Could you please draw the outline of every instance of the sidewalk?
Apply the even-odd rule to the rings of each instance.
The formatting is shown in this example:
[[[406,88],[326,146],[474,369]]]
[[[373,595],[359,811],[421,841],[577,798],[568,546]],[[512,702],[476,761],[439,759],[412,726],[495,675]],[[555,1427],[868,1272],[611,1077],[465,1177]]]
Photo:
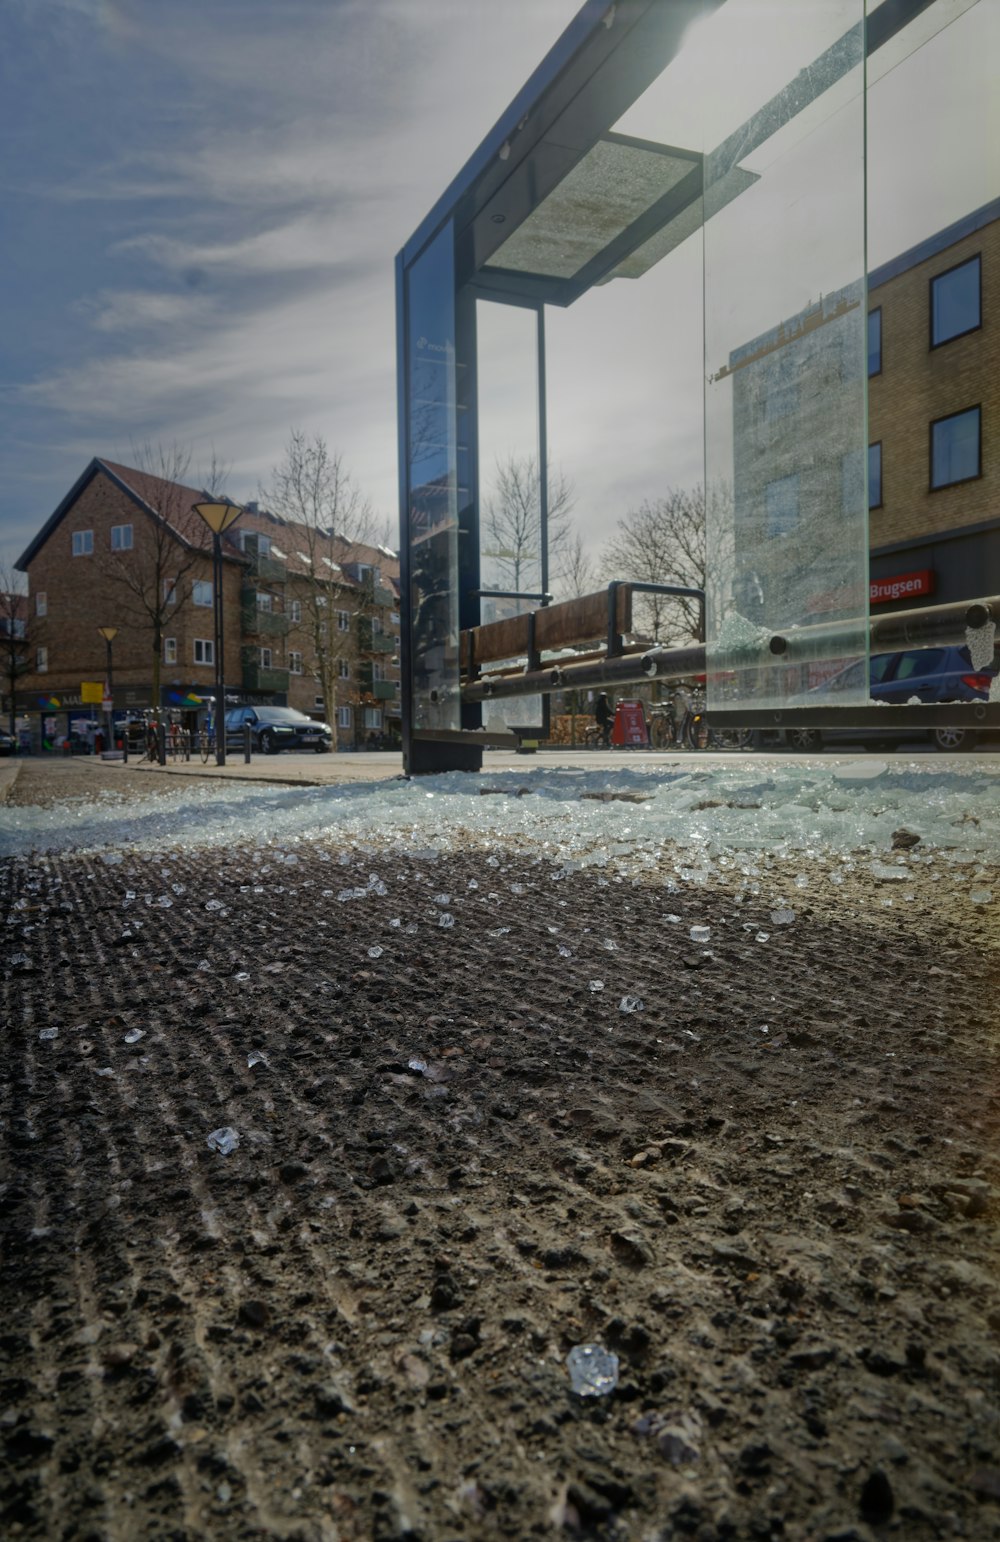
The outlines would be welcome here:
[[[74,757],[72,764],[90,772],[129,777],[179,776],[292,785],[318,786],[387,780],[404,774],[400,752],[361,752],[346,754],[283,753],[275,756],[256,755],[248,765],[240,752],[228,753],[226,766],[220,768],[212,761],[203,764],[199,755],[189,761],[171,760],[164,766],[133,758],[126,762],[95,757]],[[633,769],[691,763],[691,753],[673,754],[655,751],[583,751],[566,748],[521,755],[510,751],[487,751],[482,765],[485,774],[572,766],[582,771]],[[0,765],[0,803],[6,797],[4,786],[13,783],[20,760]],[[63,763],[55,757],[30,757],[25,763],[35,765]],[[697,763],[706,764],[718,757],[701,753]]]

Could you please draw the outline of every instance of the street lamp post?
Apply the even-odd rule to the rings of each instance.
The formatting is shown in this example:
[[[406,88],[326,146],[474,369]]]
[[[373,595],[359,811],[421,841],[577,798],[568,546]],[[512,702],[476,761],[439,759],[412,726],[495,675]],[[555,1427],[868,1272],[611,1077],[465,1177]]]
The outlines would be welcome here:
[[[213,578],[216,760],[219,767],[225,766],[225,697],[224,674],[222,536],[242,514],[242,508],[225,501],[194,504],[193,508],[212,532],[213,544]]]
[[[118,635],[119,627],[97,627],[99,634],[104,638],[106,645],[106,696],[111,704],[105,714],[106,724],[107,746],[109,750],[114,748],[113,712],[113,666],[112,645],[114,638]]]

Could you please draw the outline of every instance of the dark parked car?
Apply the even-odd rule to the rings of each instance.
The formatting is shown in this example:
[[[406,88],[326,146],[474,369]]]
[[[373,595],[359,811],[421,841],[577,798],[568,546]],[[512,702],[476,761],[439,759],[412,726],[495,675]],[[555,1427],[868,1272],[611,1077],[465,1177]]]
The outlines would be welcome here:
[[[5,730],[0,730],[0,756],[12,756],[16,754],[17,750],[17,741],[15,737]]]
[[[869,699],[882,704],[907,704],[915,699],[928,703],[987,701],[991,684],[998,671],[996,666],[974,669],[968,647],[941,647],[872,655],[869,662]],[[878,725],[869,728],[803,727],[784,730],[783,741],[790,749],[809,750],[828,743],[862,742],[875,747],[891,747],[906,741],[930,739],[940,751],[970,750],[980,738],[977,730],[970,728],[932,727],[898,727]],[[810,691],[801,704],[813,706],[836,706],[838,695],[846,691],[855,692],[863,677],[864,661],[858,660]]]
[[[312,719],[296,709],[277,706],[242,706],[227,712],[225,721],[227,738],[242,736],[245,724],[251,728],[251,747],[263,753],[276,753],[284,749],[312,749],[318,752],[331,751],[333,743],[333,734],[329,725]]]

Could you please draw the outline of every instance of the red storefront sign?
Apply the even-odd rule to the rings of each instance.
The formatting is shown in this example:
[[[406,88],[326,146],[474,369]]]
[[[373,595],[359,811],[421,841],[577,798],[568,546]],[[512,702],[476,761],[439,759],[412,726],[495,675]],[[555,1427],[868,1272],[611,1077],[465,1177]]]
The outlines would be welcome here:
[[[933,594],[935,575],[933,570],[921,570],[885,578],[871,580],[869,597],[871,605]]]
[[[611,738],[613,744],[621,746],[647,746],[649,742],[644,710],[641,701],[630,700],[617,702]]]

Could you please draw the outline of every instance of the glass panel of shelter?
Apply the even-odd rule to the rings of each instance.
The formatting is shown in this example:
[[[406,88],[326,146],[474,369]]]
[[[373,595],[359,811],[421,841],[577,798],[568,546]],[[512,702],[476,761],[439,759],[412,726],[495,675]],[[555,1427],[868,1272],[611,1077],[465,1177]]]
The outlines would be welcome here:
[[[868,490],[866,224],[876,262],[891,259],[900,208],[929,211],[914,243],[995,196],[985,156],[962,154],[982,140],[982,106],[973,106],[954,154],[909,153],[900,124],[933,135],[938,114],[914,112],[941,74],[931,56],[976,58],[990,55],[974,38],[991,24],[977,0],[943,0],[903,9],[870,6],[866,55],[865,0],[728,0],[687,32],[681,52],[486,263],[531,292],[540,276],[579,287],[568,310],[547,310],[549,428],[577,491],[580,527],[595,546],[629,508],[705,477],[710,704],[773,707],[802,702],[825,675],[848,670],[858,704],[867,702]],[[410,487],[415,723],[457,727],[456,679],[460,501],[475,504],[474,475],[463,495],[458,423],[464,406],[451,293],[451,388],[427,392],[416,378],[433,325],[416,321],[415,295],[432,315],[436,303],[418,270],[442,244],[443,232],[410,269]],[[511,401],[512,428],[486,405],[490,376],[534,313],[478,304],[482,510],[500,444],[536,443],[529,415]],[[703,302],[703,418],[689,358]],[[647,233],[610,267],[597,271],[627,222]],[[481,586],[500,587],[483,515]],[[785,658],[773,657],[766,646],[776,632],[800,639]],[[434,456],[421,450],[420,414],[434,420]],[[866,206],[866,134],[878,192]],[[445,263],[435,258],[440,303],[445,304]],[[953,60],[944,77],[968,94]],[[685,385],[670,382],[680,358]]]
[[[536,309],[478,299],[476,306],[476,335],[480,574],[481,589],[480,618],[484,624],[536,610],[546,586],[548,565],[542,514],[542,484],[545,473],[540,440],[539,319]],[[513,727],[540,730],[544,714],[541,696],[487,699],[482,708],[482,727],[501,731]],[[524,656],[509,661],[511,667],[524,667]]]
[[[411,686],[411,729],[457,729],[460,725],[460,705],[457,687],[459,626],[459,503],[468,493],[463,487],[458,424],[458,375],[453,228],[449,221],[410,267],[405,277],[406,377],[405,384],[406,532],[410,627],[408,658]]]

